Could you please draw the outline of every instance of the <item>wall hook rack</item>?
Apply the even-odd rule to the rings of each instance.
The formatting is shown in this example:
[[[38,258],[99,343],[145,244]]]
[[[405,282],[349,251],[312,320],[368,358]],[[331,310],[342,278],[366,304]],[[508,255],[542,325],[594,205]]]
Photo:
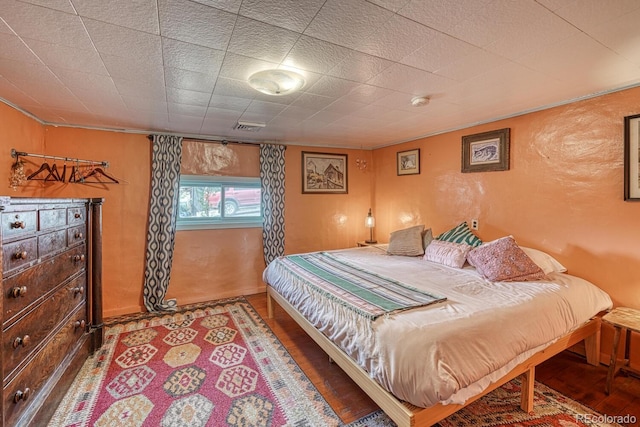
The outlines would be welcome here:
[[[16,158],[19,156],[22,157],[33,157],[49,159],[60,160],[77,163],[84,163],[94,165],[100,165],[103,167],[109,167],[109,162],[101,161],[87,160],[69,157],[54,156],[39,154],[29,153],[18,151],[13,148],[11,150],[11,157]]]

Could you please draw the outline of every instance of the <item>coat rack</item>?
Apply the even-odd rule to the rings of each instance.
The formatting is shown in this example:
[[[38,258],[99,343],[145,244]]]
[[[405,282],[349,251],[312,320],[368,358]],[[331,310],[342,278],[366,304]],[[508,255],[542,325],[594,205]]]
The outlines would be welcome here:
[[[48,181],[52,181],[76,183],[87,183],[118,184],[119,180],[105,172],[103,168],[108,168],[109,163],[105,161],[97,161],[68,157],[54,156],[22,152],[11,148],[11,156],[17,160],[12,167],[12,172],[10,178],[10,185],[14,190],[25,181],[33,179]],[[24,162],[20,161],[20,157],[29,157],[44,158],[45,162],[39,170],[26,177],[24,174]],[[62,174],[55,163],[51,166],[45,161],[49,159],[54,160],[63,160],[65,164],[62,170]],[[66,180],[66,162],[74,164],[71,168],[71,172],[67,182]],[[80,163],[87,166],[88,170],[81,172],[80,167]],[[47,177],[34,178],[41,173],[48,173]],[[88,177],[92,179],[87,181]]]
[[[103,161],[84,160],[82,159],[67,157],[53,156],[40,154],[36,154],[17,151],[13,148],[11,150],[11,157],[15,158],[22,157],[33,157],[49,159],[57,160],[61,160],[69,162],[78,163],[83,163],[93,165],[99,165],[103,167],[109,167],[109,162]]]

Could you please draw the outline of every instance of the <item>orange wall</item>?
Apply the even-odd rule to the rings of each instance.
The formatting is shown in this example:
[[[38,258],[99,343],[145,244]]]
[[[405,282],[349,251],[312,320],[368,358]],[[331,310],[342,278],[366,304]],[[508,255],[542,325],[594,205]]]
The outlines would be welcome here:
[[[0,170],[0,181],[6,184],[0,188],[0,194],[15,197],[103,197],[103,304],[105,317],[143,311],[143,289],[150,179],[151,143],[145,135],[49,126],[45,126],[0,102],[0,151],[6,153],[4,165]],[[167,298],[176,298],[180,305],[233,296],[257,293],[265,290],[261,277],[264,266],[262,251],[262,233],[260,228],[183,231],[177,232],[173,269]],[[288,147],[286,154],[286,202],[285,219],[287,234],[285,245],[287,253],[355,246],[355,242],[365,238],[364,219],[370,204],[370,170],[360,172],[355,165],[356,157],[371,160],[371,153],[358,150],[327,150],[349,154],[349,195],[301,195],[301,147]],[[77,184],[54,182],[30,181],[15,192],[8,188],[9,171],[13,160],[9,155],[11,148],[32,153],[106,161],[110,163],[109,172],[121,181],[118,185]],[[259,150],[253,146],[192,143],[186,141],[183,147],[183,173],[240,176],[259,176]],[[39,167],[43,160],[36,158],[25,158],[27,174]],[[65,162],[55,161],[60,167]],[[306,151],[328,151],[322,149]]]
[[[485,241],[512,234],[520,244],[544,250],[554,256],[567,267],[570,273],[588,279],[609,293],[616,304],[640,309],[640,203],[623,201],[623,117],[639,113],[640,87],[493,123],[431,137],[405,144],[375,150],[375,199],[379,234],[387,236],[392,230],[423,223],[438,234],[466,220],[479,219],[478,235]],[[511,154],[510,171],[461,174],[461,136],[505,128],[511,128]],[[396,176],[395,152],[414,148],[421,149],[421,175]],[[611,331],[605,328],[603,336],[604,348],[611,342]]]
[[[263,255],[261,227],[236,229],[200,230],[177,231],[172,274],[168,298],[177,298],[179,304],[184,304],[240,295],[247,295],[265,291],[265,286],[261,279],[265,265]],[[301,194],[301,147],[288,146],[285,155],[286,180],[285,185],[285,252],[293,253],[325,249],[352,247],[366,236],[364,221],[370,202],[370,171],[359,171],[355,165],[356,158],[371,158],[371,152],[362,153],[354,150],[321,150],[305,148],[305,151],[336,152],[348,154],[349,194],[342,195]],[[254,146],[231,144],[224,146],[220,144],[185,141],[183,147],[182,174],[193,174],[237,176],[259,176],[259,148]]]

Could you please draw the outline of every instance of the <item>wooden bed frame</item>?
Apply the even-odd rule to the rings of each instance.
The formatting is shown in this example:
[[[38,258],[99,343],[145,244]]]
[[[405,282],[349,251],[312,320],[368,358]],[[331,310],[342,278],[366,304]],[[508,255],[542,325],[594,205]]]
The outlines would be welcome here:
[[[535,367],[560,352],[584,340],[588,364],[599,365],[600,331],[600,317],[595,317],[576,330],[564,336],[548,347],[534,354],[509,372],[481,393],[469,399],[464,405],[456,404],[443,405],[437,404],[428,408],[421,408],[399,400],[369,377],[368,373],[358,365],[337,346],[318,330],[304,317],[281,295],[267,284],[267,309],[269,318],[274,318],[274,301],[280,305],[354,382],[400,427],[418,426],[423,427],[432,425],[438,422],[518,376],[522,376],[521,409],[527,412],[533,412]]]

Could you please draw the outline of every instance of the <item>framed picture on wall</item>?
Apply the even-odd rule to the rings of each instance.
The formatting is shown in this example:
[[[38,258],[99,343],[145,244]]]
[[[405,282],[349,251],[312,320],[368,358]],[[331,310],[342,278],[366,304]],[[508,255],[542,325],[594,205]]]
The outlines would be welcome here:
[[[499,171],[509,170],[509,156],[510,134],[510,127],[498,130],[464,136],[462,138],[462,173],[474,172]]]
[[[414,149],[412,150],[402,151],[397,153],[397,175],[407,175],[420,174],[420,149]]]
[[[640,114],[636,115],[624,117],[624,127],[625,131],[624,142],[624,200],[629,201],[640,201],[640,146],[639,142],[640,134]]]
[[[329,194],[344,194],[348,193],[348,187],[347,154],[339,154],[308,152],[302,152],[302,193]]]

